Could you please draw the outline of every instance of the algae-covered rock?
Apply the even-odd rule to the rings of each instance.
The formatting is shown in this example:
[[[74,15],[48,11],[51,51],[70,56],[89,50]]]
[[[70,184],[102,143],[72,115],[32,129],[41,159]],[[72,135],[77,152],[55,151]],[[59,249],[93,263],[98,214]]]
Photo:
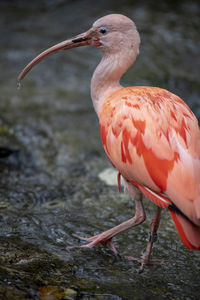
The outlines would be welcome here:
[[[67,280],[71,279],[72,271],[71,266],[61,260],[56,256],[30,243],[25,242],[18,238],[0,237],[0,299],[8,300],[16,298],[9,298],[12,293],[14,297],[21,299],[32,299],[33,296],[39,294],[39,287],[43,287],[52,284],[59,286],[63,284],[65,285]]]

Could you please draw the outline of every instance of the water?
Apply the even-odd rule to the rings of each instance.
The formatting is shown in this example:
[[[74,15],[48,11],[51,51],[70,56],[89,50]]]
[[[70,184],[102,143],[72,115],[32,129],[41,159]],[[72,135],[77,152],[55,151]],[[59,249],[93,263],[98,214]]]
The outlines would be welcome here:
[[[21,82],[18,81],[17,84],[17,89],[20,90],[21,88]]]
[[[137,273],[139,265],[133,262],[115,258],[108,248],[98,247],[93,249],[68,251],[65,247],[82,243],[73,237],[73,233],[83,236],[91,236],[129,219],[134,213],[134,205],[126,195],[119,194],[116,186],[108,186],[98,175],[110,166],[104,154],[100,140],[98,121],[93,109],[89,93],[89,83],[94,69],[100,59],[100,54],[96,49],[87,47],[61,52],[48,58],[36,66],[26,77],[20,90],[16,90],[16,78],[25,65],[39,53],[50,46],[87,30],[98,17],[114,12],[126,14],[135,20],[141,35],[142,42],[139,56],[135,64],[122,79],[126,85],[152,85],[166,88],[182,97],[200,119],[199,96],[200,92],[199,67],[199,42],[200,8],[198,1],[167,1],[160,3],[149,2],[132,3],[132,1],[102,1],[93,5],[90,0],[80,1],[34,1],[30,3],[22,1],[0,1],[0,25],[2,30],[0,56],[2,75],[0,79],[1,96],[0,107],[0,141],[5,154],[0,159],[1,174],[0,185],[0,222],[1,228],[0,241],[0,299],[25,299],[44,298],[45,289],[40,290],[41,287],[48,287],[50,292],[52,286],[56,287],[57,299],[69,292],[69,288],[75,291],[75,298],[81,299],[198,299],[200,294],[199,281],[200,258],[199,253],[186,250],[180,241],[168,213],[163,211],[158,241],[155,246],[153,254],[155,258],[165,259],[166,265],[147,267],[141,275]],[[148,234],[148,225],[155,206],[145,199],[144,204],[147,211],[147,221],[138,227],[121,234],[114,239],[115,245],[122,254],[138,257],[145,247]]]

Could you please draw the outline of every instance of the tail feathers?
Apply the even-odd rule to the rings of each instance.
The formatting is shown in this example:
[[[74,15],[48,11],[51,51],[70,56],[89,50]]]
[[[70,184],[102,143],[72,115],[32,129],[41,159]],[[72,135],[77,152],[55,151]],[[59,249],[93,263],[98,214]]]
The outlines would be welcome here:
[[[183,216],[174,211],[170,209],[170,212],[174,222],[179,235],[181,240],[185,246],[189,249],[200,250],[200,227],[197,226],[191,222]]]

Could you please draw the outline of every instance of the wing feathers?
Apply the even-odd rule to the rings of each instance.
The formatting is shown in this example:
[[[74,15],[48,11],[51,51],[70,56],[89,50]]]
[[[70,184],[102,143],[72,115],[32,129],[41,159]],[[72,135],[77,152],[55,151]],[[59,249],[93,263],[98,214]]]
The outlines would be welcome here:
[[[142,193],[157,205],[163,208],[168,208],[168,207],[171,203],[171,201],[167,198],[162,195],[157,193],[146,187],[138,185],[138,186]]]

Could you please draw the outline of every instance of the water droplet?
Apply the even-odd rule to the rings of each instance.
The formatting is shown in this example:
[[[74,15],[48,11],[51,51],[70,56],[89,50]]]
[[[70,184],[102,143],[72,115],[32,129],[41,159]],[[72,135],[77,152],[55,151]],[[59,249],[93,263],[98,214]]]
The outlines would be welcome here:
[[[21,82],[19,80],[17,83],[17,89],[19,90],[21,87]]]

